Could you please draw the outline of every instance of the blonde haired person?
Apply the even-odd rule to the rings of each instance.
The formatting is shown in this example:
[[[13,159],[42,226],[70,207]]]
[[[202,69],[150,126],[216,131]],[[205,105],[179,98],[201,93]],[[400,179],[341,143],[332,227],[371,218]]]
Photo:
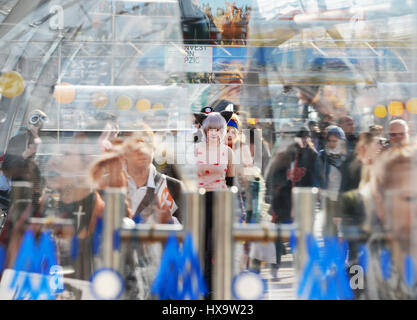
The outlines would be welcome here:
[[[247,188],[247,183],[248,177],[253,176],[252,170],[253,168],[253,159],[251,154],[251,150],[249,144],[246,140],[246,136],[242,132],[241,127],[241,123],[237,115],[233,114],[231,118],[227,124],[227,132],[226,136],[225,141],[229,147],[233,150],[234,157],[233,164],[235,164],[236,174],[242,187]]]
[[[383,152],[372,168],[370,180],[372,199],[375,203],[374,210],[368,210],[366,226],[370,233],[368,242],[369,254],[369,270],[367,274],[367,297],[371,299],[417,299],[417,282],[407,282],[407,266],[414,273],[417,260],[417,240],[415,236],[417,231],[417,192],[414,186],[417,176],[417,145],[413,143],[394,146]],[[390,255],[390,259],[382,259]]]
[[[151,130],[136,132],[128,136],[115,147],[114,143],[112,150],[98,159],[92,166],[90,170],[90,177],[97,188],[105,189],[111,187],[127,187],[127,212],[123,222],[124,227],[130,227],[137,223],[161,223],[166,224],[170,223],[179,224],[182,219],[180,214],[182,185],[180,181],[167,176],[158,172],[152,163],[154,154],[153,135]],[[140,244],[135,246],[131,243],[121,248],[123,255],[126,259],[123,264],[123,273],[128,284],[125,294],[128,299],[151,299],[150,286],[155,277],[159,264],[162,251],[162,247],[160,243],[148,244]]]
[[[417,243],[414,235],[417,231],[415,222],[417,209],[416,204],[417,195],[412,183],[416,180],[417,156],[417,146],[413,144],[402,144],[393,146],[382,152],[371,152],[378,148],[379,141],[370,134],[366,138],[371,144],[366,146],[366,151],[361,158],[368,167],[363,173],[359,189],[345,193],[342,198],[343,225],[343,236],[351,239],[349,246],[350,254],[349,265],[359,265],[359,259],[364,253],[359,251],[361,245],[367,245],[368,267],[364,289],[356,293],[358,298],[379,299],[417,299],[417,294],[416,282],[411,286],[406,284],[406,276],[404,272],[407,262],[406,258],[412,261],[415,267],[417,252]]]
[[[369,228],[367,225],[367,212],[375,212],[374,200],[372,195],[370,182],[372,168],[379,160],[383,147],[381,141],[381,137],[376,136],[371,132],[364,132],[359,135],[359,140],[356,147],[356,158],[351,162],[349,170],[346,170],[346,174],[359,176],[353,180],[358,180],[355,187],[347,191],[342,193],[339,199],[339,203],[341,222],[341,230],[342,236],[346,238],[349,245],[348,263],[352,266],[359,264],[359,260],[360,247],[366,243],[366,235]],[[363,290],[354,290],[355,296],[359,298],[363,294]]]
[[[90,173],[90,177],[97,188],[102,189],[109,187],[127,187],[127,197],[129,205],[127,211],[127,217],[132,218],[137,221],[154,221],[160,223],[177,223],[181,220],[180,213],[180,201],[182,185],[180,181],[162,174],[158,172],[152,162],[154,155],[153,135],[152,131],[145,131],[143,132],[137,132],[125,138],[123,142],[113,147],[113,150],[105,154],[101,157],[91,166]],[[165,200],[161,200],[161,195],[159,191],[163,186],[167,196]]]

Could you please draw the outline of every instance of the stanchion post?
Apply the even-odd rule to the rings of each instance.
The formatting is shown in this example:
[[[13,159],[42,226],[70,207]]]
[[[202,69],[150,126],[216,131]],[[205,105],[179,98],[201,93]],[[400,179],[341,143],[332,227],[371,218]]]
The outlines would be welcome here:
[[[338,235],[338,227],[336,223],[334,218],[337,218],[338,210],[337,193],[324,190],[321,191],[322,201],[323,224],[321,227],[323,236],[332,237]]]
[[[233,273],[233,250],[234,244],[233,233],[234,211],[234,193],[230,191],[219,191],[214,192],[213,215],[213,226],[214,256],[213,285],[213,300],[232,300],[231,289],[231,285]]]
[[[121,270],[120,248],[115,248],[115,241],[119,241],[119,246],[121,243],[121,239],[117,239],[116,237],[121,228],[123,218],[125,214],[125,202],[126,188],[107,188],[104,194],[105,208],[103,216],[103,227],[102,250],[101,252],[103,260],[103,267],[112,268],[112,269],[120,272]]]
[[[302,269],[304,266],[307,260],[306,236],[313,233],[314,211],[317,202],[318,190],[317,188],[308,188],[294,187],[292,190],[292,199],[294,220],[296,228],[297,245],[294,258],[295,262],[297,284]]]
[[[183,202],[185,210],[185,223],[186,231],[190,232],[193,236],[194,246],[199,255],[200,265],[204,266],[204,252],[205,230],[205,189],[200,189],[199,193],[191,192],[187,192],[183,194]]]

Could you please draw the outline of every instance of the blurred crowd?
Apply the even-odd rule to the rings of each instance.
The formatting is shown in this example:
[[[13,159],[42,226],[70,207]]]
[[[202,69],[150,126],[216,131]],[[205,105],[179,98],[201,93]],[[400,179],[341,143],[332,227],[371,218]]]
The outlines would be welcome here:
[[[414,205],[416,198],[413,186],[417,148],[411,137],[408,122],[400,118],[392,119],[386,129],[379,125],[371,125],[361,132],[353,116],[346,114],[337,119],[318,106],[319,121],[306,120],[300,127],[288,121],[280,127],[276,141],[270,146],[264,139],[261,126],[248,121],[248,114],[229,103],[223,103],[205,107],[192,115],[194,120],[190,141],[195,162],[195,191],[203,187],[206,192],[205,278],[210,284],[213,259],[212,193],[237,187],[237,206],[236,221],[243,223],[285,224],[294,222],[292,190],[296,187],[319,188],[317,211],[325,210],[331,218],[322,231],[324,236],[336,236],[348,242],[347,268],[358,264],[363,244],[369,247],[369,271],[366,276],[367,285],[356,293],[356,298],[416,298],[415,285],[405,286],[404,263],[416,258]],[[41,158],[36,155],[42,140],[40,133],[49,116],[40,110],[33,110],[27,117],[26,125],[10,140],[2,162],[2,174],[0,178],[0,201],[3,214],[1,228],[1,244],[7,251],[5,267],[12,268],[24,231],[29,228],[38,233],[44,226],[31,222],[31,218],[60,218],[72,220],[71,227],[54,225],[61,263],[69,269],[72,278],[88,280],[99,263],[94,246],[95,236],[106,206],[105,195],[109,187],[124,191],[123,227],[130,228],[139,223],[184,224],[182,194],[185,190],[181,167],[174,162],[155,162],[155,154],[172,151],[169,145],[155,143],[155,131],[147,124],[139,124],[136,132],[120,132],[117,116],[101,111],[86,131],[73,132],[55,152]],[[149,289],[157,268],[162,249],[160,245],[139,245],[129,248],[123,269],[127,280],[127,297],[133,299],[150,299]],[[272,279],[277,281],[282,256],[287,253],[288,245],[280,238],[274,243],[242,243],[238,264],[240,271],[249,270],[258,272],[265,263],[270,266]],[[381,250],[389,250],[392,257],[389,280],[382,271],[380,256]],[[76,258],[70,255],[70,244],[74,235],[80,243]],[[307,95],[299,88],[300,105],[306,103]]]

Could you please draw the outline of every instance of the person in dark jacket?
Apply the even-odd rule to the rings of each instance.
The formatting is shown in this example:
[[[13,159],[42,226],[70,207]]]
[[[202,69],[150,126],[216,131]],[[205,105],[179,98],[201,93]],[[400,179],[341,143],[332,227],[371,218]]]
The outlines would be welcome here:
[[[15,136],[10,139],[4,157],[2,164],[3,181],[1,191],[1,199],[3,206],[3,218],[0,239],[0,243],[7,246],[10,240],[13,228],[20,224],[19,220],[24,223],[27,217],[39,215],[40,211],[41,183],[41,176],[39,168],[35,160],[37,149],[41,141],[39,133],[44,124],[48,119],[46,114],[40,110],[36,109],[29,113],[25,127]],[[28,210],[13,208],[13,202],[14,194],[25,198],[32,199],[31,206],[27,208]],[[20,181],[31,183],[31,187],[25,187],[24,194],[13,187],[14,183]],[[23,217],[22,212],[26,212],[28,216]],[[19,205],[21,207],[22,201]]]
[[[325,230],[322,231],[327,235],[336,235],[340,230],[340,225],[341,221],[340,216],[340,212],[338,199],[340,190],[342,183],[342,165],[346,159],[346,138],[343,131],[340,127],[333,125],[326,128],[326,144],[324,149],[320,150],[318,157],[318,161],[320,169],[316,172],[316,180],[318,180],[321,192],[321,205],[325,213],[326,219],[330,219],[334,222],[331,224],[326,224]]]
[[[354,153],[358,140],[358,136],[355,132],[355,123],[352,117],[351,117],[347,115],[342,117],[339,120],[339,124],[340,128],[344,131],[346,138],[346,143],[347,153],[350,154]]]
[[[46,114],[40,110],[33,110],[29,116],[26,129],[25,128],[18,134],[10,139],[6,151],[2,165],[2,169],[5,175],[11,178],[12,181],[31,181],[31,179],[35,173],[30,169],[33,169],[33,164],[38,146],[41,142],[39,135],[39,133],[44,124],[47,120]]]
[[[324,149],[320,150],[318,156],[321,168],[320,172],[316,172],[317,176],[316,180],[320,180],[320,188],[334,192],[339,192],[342,179],[341,168],[342,164],[346,158],[346,143],[345,145],[346,138],[344,132],[340,127],[332,125],[326,129],[326,145]]]
[[[290,144],[285,151],[276,153],[271,160],[266,176],[266,202],[271,204],[271,213],[274,222],[279,224],[286,223],[291,223],[293,218],[291,211],[292,207],[291,198],[292,187],[317,187],[319,182],[314,179],[318,176],[314,173],[318,170],[317,153],[311,141],[310,132],[305,126],[297,132],[294,143]],[[276,245],[277,263],[272,269],[273,278],[276,278],[276,274],[281,260],[281,256],[285,253],[285,248],[281,240],[278,237]]]
[[[310,137],[310,133],[308,129],[304,127],[296,134],[295,140],[285,151],[275,154],[271,161],[269,169],[266,174],[267,192],[267,202],[272,204],[271,210],[275,213],[276,218],[280,224],[288,221],[291,217],[290,212],[291,206],[289,202],[292,187],[309,187],[318,186],[317,174],[315,173],[317,169],[317,152],[311,142]]]

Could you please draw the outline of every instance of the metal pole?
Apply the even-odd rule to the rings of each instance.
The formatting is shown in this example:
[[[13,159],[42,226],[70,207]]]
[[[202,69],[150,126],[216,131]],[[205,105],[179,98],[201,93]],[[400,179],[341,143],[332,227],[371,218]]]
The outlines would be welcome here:
[[[322,199],[322,210],[323,218],[322,223],[323,223],[321,227],[323,236],[332,237],[338,235],[338,229],[334,218],[336,218],[338,210],[337,209],[338,202],[332,199],[337,199],[337,195],[327,191],[321,191]]]
[[[205,192],[203,188],[199,193],[195,193],[189,192],[183,194],[183,201],[185,209],[185,226],[187,231],[193,235],[194,245],[199,255],[200,261],[200,265],[203,265],[204,257],[205,225],[204,226],[205,216]]]
[[[234,198],[235,194],[230,191],[215,191],[213,199],[213,226],[214,256],[214,260],[213,281],[212,285],[213,289],[213,300],[232,300],[231,287],[233,264],[233,247],[234,242],[233,236]]]
[[[111,268],[117,271],[121,271],[120,258],[120,248],[116,247],[118,239],[117,238],[121,228],[123,219],[125,212],[125,202],[126,188],[107,188],[104,194],[105,208],[103,216],[103,238],[102,247],[103,267]]]
[[[245,224],[235,223],[233,229],[233,235],[234,241],[262,241],[267,242],[276,240],[278,236],[278,231],[276,225],[272,227],[265,224]],[[280,231],[281,238],[289,238],[290,232],[285,230],[286,231]]]
[[[295,260],[297,283],[301,272],[307,260],[306,236],[313,233],[314,209],[317,203],[318,189],[316,188],[307,188],[296,187],[292,189],[293,214],[296,227],[297,245],[296,249]]]
[[[133,228],[125,229],[127,228],[121,229],[120,234],[122,242],[127,242],[133,240],[140,240],[140,242],[165,242],[169,236],[174,232],[179,241],[181,241],[184,239],[185,233],[182,225],[162,224],[138,224]]]
[[[72,219],[65,219],[61,218],[51,217],[42,218],[32,217],[33,218],[29,218],[28,221],[30,224],[34,224],[51,226],[58,225],[73,226],[74,224]]]
[[[139,224],[132,228],[125,228],[121,229],[121,240],[124,242],[138,239],[142,242],[165,242],[171,233],[175,233],[179,241],[182,241],[185,235],[184,229],[181,225],[161,224]],[[233,228],[232,233],[232,237],[234,241],[275,241],[278,235],[278,228],[260,224],[241,225],[236,223]],[[290,236],[291,227],[287,228],[283,228],[279,231],[280,235],[283,240],[288,240]],[[39,223],[34,218],[32,223]]]

